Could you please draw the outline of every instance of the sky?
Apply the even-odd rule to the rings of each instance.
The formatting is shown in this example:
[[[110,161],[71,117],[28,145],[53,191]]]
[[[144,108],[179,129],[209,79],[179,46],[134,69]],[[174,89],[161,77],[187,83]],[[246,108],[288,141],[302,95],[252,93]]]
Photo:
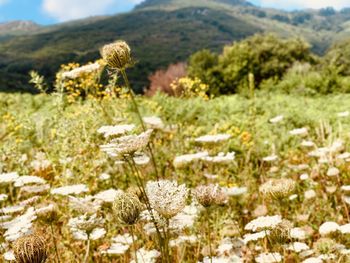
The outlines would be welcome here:
[[[98,15],[105,15],[126,12],[132,9],[137,4],[143,1],[141,0],[0,0],[0,23],[13,20],[31,20],[44,25],[56,23]],[[350,0],[251,0],[252,3],[259,6],[276,8],[288,10],[293,10],[307,8],[321,8],[331,6],[338,10],[345,7],[350,7]]]

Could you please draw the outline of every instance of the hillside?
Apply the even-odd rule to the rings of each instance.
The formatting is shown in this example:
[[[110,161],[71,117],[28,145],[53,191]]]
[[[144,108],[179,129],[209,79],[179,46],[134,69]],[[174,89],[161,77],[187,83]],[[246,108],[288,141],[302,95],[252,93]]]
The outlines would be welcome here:
[[[164,67],[171,63],[186,60],[190,54],[200,49],[207,48],[216,51],[221,50],[222,46],[254,34],[258,32],[274,32],[283,36],[300,36],[306,38],[313,46],[314,51],[321,53],[334,41],[346,37],[350,31],[350,13],[348,9],[338,13],[324,12],[313,10],[289,13],[276,10],[256,7],[243,0],[195,0],[191,1],[177,0],[147,0],[138,6],[131,12],[126,14],[82,20],[49,27],[44,27],[34,33],[20,36],[0,36],[0,91],[34,91],[28,84],[28,72],[33,69],[37,70],[51,81],[60,64],[74,61],[82,63],[93,60],[99,57],[99,48],[104,44],[119,39],[124,39],[129,42],[132,47],[137,63],[130,73],[135,89],[140,91],[147,86],[148,75],[159,68]]]

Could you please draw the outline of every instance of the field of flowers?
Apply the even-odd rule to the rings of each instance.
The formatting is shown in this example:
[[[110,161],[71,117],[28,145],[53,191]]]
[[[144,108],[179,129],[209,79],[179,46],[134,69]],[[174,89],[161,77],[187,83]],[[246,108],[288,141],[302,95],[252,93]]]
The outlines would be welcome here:
[[[239,95],[217,97],[177,98],[159,94],[151,98],[136,97],[131,93],[117,98],[106,96],[88,96],[81,100],[70,97],[65,104],[60,93],[34,95],[14,94],[0,94],[0,245],[1,261],[36,262],[189,262],[261,262],[350,262],[350,95],[333,95],[310,98],[257,92],[248,98]],[[79,68],[69,72],[79,74]]]

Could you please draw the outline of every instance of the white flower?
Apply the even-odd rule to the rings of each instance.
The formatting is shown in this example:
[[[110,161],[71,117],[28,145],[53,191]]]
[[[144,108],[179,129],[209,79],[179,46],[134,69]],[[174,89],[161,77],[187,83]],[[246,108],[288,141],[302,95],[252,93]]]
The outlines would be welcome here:
[[[292,201],[298,198],[298,195],[296,194],[292,194],[294,195],[289,196],[289,200]]]
[[[273,162],[277,160],[278,160],[278,156],[276,155],[271,155],[266,157],[265,158],[264,156],[263,161],[268,162]]]
[[[4,233],[5,240],[8,241],[14,241],[21,237],[30,233],[31,233],[32,229],[32,223],[37,217],[34,208],[29,208],[24,214],[20,216],[15,218],[11,221],[4,223],[3,223],[2,227],[8,230]]]
[[[223,164],[231,163],[235,158],[235,152],[230,152],[226,154],[225,154],[221,152],[216,156],[206,156],[201,158],[201,160],[205,161],[210,163]]]
[[[291,238],[295,239],[302,240],[306,239],[306,232],[301,228],[295,227],[297,228],[293,228],[290,230],[290,234]]]
[[[4,194],[0,194],[0,202],[5,201],[8,199],[8,195]]]
[[[292,135],[304,135],[308,134],[308,129],[306,128],[298,128],[300,129],[295,129],[290,131],[289,134]]]
[[[77,184],[79,185],[62,186],[64,187],[55,188],[51,190],[51,194],[56,195],[62,195],[64,196],[76,194],[80,194],[86,192],[90,191],[89,190],[87,186],[83,184]]]
[[[139,166],[146,165],[150,162],[150,157],[146,156],[148,155],[142,154],[136,154],[134,158],[133,156],[134,162],[135,160],[136,165],[141,165]]]
[[[276,215],[274,216],[262,216],[255,219],[250,222],[246,225],[244,229],[246,230],[250,230],[254,232],[265,229],[269,229],[273,228],[283,221],[280,215]]]
[[[78,78],[80,75],[89,73],[100,70],[102,67],[102,65],[100,63],[96,62],[95,63],[82,66],[74,69],[70,71],[64,72],[62,73],[62,77],[63,79],[67,78],[72,79]]]
[[[177,247],[181,245],[183,243],[187,242],[192,244],[197,242],[198,238],[196,236],[192,235],[190,236],[180,236],[176,239],[170,241],[169,244],[172,247]]]
[[[28,184],[44,184],[47,182],[44,179],[37,176],[21,176],[17,178],[14,184],[15,187],[21,187]]]
[[[255,258],[255,261],[258,263],[268,263],[281,262],[282,260],[282,256],[278,253],[263,253],[259,255]]]
[[[339,175],[340,172],[338,168],[334,167],[330,167],[332,168],[329,168],[327,172],[327,176],[331,177]]]
[[[195,139],[195,142],[200,143],[220,143],[229,140],[231,137],[231,135],[227,134],[217,134],[215,135],[207,135],[199,137]]]
[[[309,175],[307,173],[303,173],[305,174],[300,175],[300,180],[304,181],[309,179]]]
[[[152,208],[154,209],[165,218],[170,218],[174,216],[184,209],[186,202],[188,191],[185,185],[178,185],[176,181],[163,180],[158,181],[152,181],[147,183],[146,188],[146,193]]]
[[[96,240],[100,239],[104,237],[106,233],[106,230],[103,228],[95,228],[90,235],[90,239],[92,240]]]
[[[13,206],[9,206],[1,208],[0,207],[0,212],[4,214],[11,214],[20,212],[24,210],[25,206],[26,205],[15,205]]]
[[[94,196],[94,199],[100,200],[100,201],[108,203],[113,203],[116,198],[118,194],[122,192],[121,190],[110,189],[108,190],[107,190],[100,192]]]
[[[350,158],[350,153],[348,152],[344,152],[346,153],[339,154],[337,157],[337,159],[346,159]]]
[[[314,257],[310,258],[309,258],[301,262],[304,263],[322,263],[323,261],[322,259]]]
[[[103,173],[99,176],[99,180],[104,181],[108,180],[112,177],[109,175],[111,174]]]
[[[6,261],[15,261],[16,259],[15,260],[15,256],[13,252],[14,251],[10,251],[6,252],[3,256]]]
[[[105,152],[112,157],[123,157],[127,155],[131,155],[138,151],[142,150],[146,147],[149,142],[151,134],[152,134],[153,130],[146,130],[148,131],[142,133],[138,135],[131,135],[125,136],[112,140],[110,144],[100,146],[101,150]]]
[[[37,194],[41,193],[46,192],[50,189],[50,185],[48,184],[44,184],[46,185],[41,185],[25,186],[21,187],[21,191],[27,193],[33,194]]]
[[[129,234],[127,233],[123,235],[119,235],[113,238],[112,239],[113,243],[119,243],[127,245],[131,245],[133,243],[132,238],[133,237]]]
[[[311,141],[304,140],[301,142],[301,146],[306,147],[311,147],[315,146],[315,143]]]
[[[246,193],[247,193],[248,190],[247,187],[232,187],[230,188],[223,188],[224,192],[225,191],[227,196],[237,196],[242,195]]]
[[[152,116],[148,117],[144,117],[142,118],[147,127],[154,129],[162,129],[164,128],[164,124],[160,118],[155,116]]]
[[[333,222],[329,221],[331,222],[326,222],[322,224],[319,228],[319,232],[321,236],[327,235],[331,233],[336,232],[339,230],[339,225],[335,222]]]
[[[284,116],[283,115],[279,115],[275,117],[270,119],[269,122],[274,124],[277,123],[281,122],[284,118]]]
[[[121,255],[125,253],[130,247],[130,245],[126,245],[119,243],[112,243],[109,249],[105,251],[102,252],[102,254],[115,255]]]
[[[13,172],[9,173],[4,173],[0,174],[0,184],[11,183],[16,181],[19,176],[16,172]]]
[[[248,234],[244,235],[243,242],[246,244],[251,241],[256,241],[265,237],[266,237],[267,234],[269,234],[269,231],[263,231],[255,233],[252,234]]]
[[[295,242],[290,245],[289,245],[288,249],[294,251],[298,253],[302,252],[300,251],[308,250],[310,249],[308,245],[304,243],[299,242]]]
[[[136,256],[137,254],[137,262],[144,263],[155,263],[157,258],[161,256],[161,254],[159,251],[155,250],[151,250],[149,251],[143,248],[141,248],[137,251]],[[135,261],[134,260],[129,263],[135,263]]]
[[[348,111],[344,111],[346,112],[340,112],[336,115],[341,118],[344,117],[342,118],[347,117],[350,115],[350,112]]]
[[[316,192],[313,190],[309,190],[305,192],[304,195],[305,199],[312,199],[316,197]]]
[[[175,157],[174,161],[173,162],[174,166],[177,168],[183,167],[190,164],[195,161],[197,161],[205,157],[207,157],[209,156],[208,152],[204,151],[206,152],[200,152],[193,154],[188,154]]]
[[[105,138],[107,138],[111,136],[118,136],[123,135],[128,132],[131,132],[135,127],[136,126],[132,124],[130,125],[125,125],[107,126],[103,126],[96,131],[100,134],[103,134]]]
[[[350,192],[350,185],[345,185],[341,187],[341,190],[346,192]]]
[[[350,205],[350,196],[345,196],[343,197],[345,202],[346,203],[349,205]]]
[[[342,234],[350,234],[350,224],[347,224],[340,226],[339,229]]]

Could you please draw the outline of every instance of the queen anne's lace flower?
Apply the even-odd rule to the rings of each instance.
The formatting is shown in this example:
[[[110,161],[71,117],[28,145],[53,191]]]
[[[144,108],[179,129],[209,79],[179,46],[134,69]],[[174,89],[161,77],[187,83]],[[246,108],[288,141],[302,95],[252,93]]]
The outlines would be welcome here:
[[[322,235],[322,236],[330,234],[339,230],[339,225],[335,222],[327,222],[323,223],[320,227],[319,230],[320,235]]]
[[[192,163],[193,162],[200,160],[209,156],[209,153],[205,151],[204,152],[200,152],[193,154],[188,154],[175,157],[173,163],[176,168],[181,168],[186,166]]]
[[[281,178],[283,179],[271,179],[262,185],[260,186],[259,190],[264,196],[277,199],[282,198],[289,196],[293,191],[295,189],[295,185],[296,185],[295,181],[291,179]]]
[[[254,232],[266,229],[271,229],[275,227],[282,222],[282,219],[280,215],[276,215],[274,216],[265,216],[259,217],[255,219],[250,222],[245,226],[245,230],[250,230]]]
[[[153,130],[147,130],[146,132],[142,133],[139,135],[131,135],[125,136],[112,140],[112,142],[106,145],[101,145],[101,150],[105,152],[109,155],[113,157],[124,157],[129,155],[133,155],[135,152],[143,150],[147,145],[148,144]]]
[[[226,191],[218,185],[211,184],[209,185],[204,185],[196,187],[193,193],[193,194],[199,203],[205,207],[208,207],[212,205],[222,205],[228,202],[228,197]]]
[[[102,135],[106,138],[113,136],[118,136],[123,135],[128,132],[131,132],[135,127],[134,123],[130,125],[123,125],[107,126],[103,126],[101,127],[96,131],[100,134],[104,134]]]
[[[51,194],[56,195],[62,195],[64,196],[76,194],[80,194],[86,192],[90,191],[89,190],[87,186],[83,184],[77,184],[79,185],[62,186],[64,187],[55,188],[51,190]]]
[[[199,137],[195,139],[195,142],[202,143],[212,143],[210,144],[220,143],[229,140],[231,137],[231,135],[227,134],[217,134],[215,135],[207,135]]]
[[[183,210],[185,206],[188,193],[187,187],[183,184],[184,185],[178,185],[176,181],[163,180],[158,181],[152,181],[147,183],[146,188],[146,193],[152,208],[158,212],[161,215],[166,218],[171,218],[178,214],[179,212]]]
[[[15,172],[10,172],[12,173],[4,173],[0,174],[0,184],[10,183],[14,182],[18,179],[19,175]]]

